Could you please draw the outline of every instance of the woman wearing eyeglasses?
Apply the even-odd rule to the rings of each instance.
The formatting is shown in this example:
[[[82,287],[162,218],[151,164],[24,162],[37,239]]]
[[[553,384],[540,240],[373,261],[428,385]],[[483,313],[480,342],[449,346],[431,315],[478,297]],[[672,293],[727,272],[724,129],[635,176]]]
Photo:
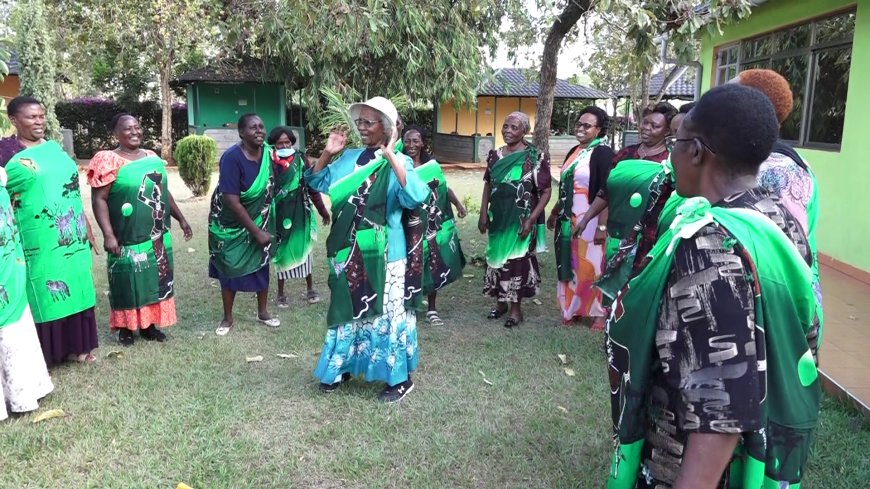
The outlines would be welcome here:
[[[423,264],[409,261],[402,217],[405,209],[417,209],[429,194],[429,189],[417,175],[410,158],[396,151],[398,114],[392,102],[382,97],[376,97],[364,103],[352,104],[350,111],[364,148],[345,150],[346,137],[340,133],[331,133],[323,152],[313,168],[306,171],[305,178],[312,189],[329,195],[332,205],[333,224],[326,242],[331,296],[327,319],[329,328],[314,375],[320,380],[320,391],[330,394],[353,376],[362,375],[366,381],[383,381],[386,385],[378,398],[383,402],[392,403],[402,400],[414,387],[410,374],[416,369],[418,360],[415,310],[406,309],[406,276]]]
[[[557,295],[564,323],[585,318],[591,318],[593,329],[603,329],[603,320],[605,313],[601,300],[601,292],[593,287],[593,283],[601,276],[605,256],[604,247],[606,232],[598,225],[606,223],[606,212],[588,221],[587,225],[576,236],[570,231],[576,222],[584,217],[596,195],[607,179],[614,153],[604,142],[609,125],[609,118],[603,109],[590,105],[582,110],[574,128],[578,144],[569,153],[562,166],[559,184],[559,197],[547,221],[548,228],[555,231],[555,248],[558,280]]]

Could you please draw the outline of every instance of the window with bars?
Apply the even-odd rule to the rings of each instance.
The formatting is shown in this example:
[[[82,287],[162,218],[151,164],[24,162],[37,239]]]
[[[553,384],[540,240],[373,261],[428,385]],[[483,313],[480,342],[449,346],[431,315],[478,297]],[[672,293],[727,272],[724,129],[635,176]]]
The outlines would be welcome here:
[[[790,83],[794,97],[794,110],[782,126],[782,137],[797,146],[830,149],[838,149],[842,141],[855,21],[855,10],[811,21],[721,47],[717,50],[716,85],[725,83],[741,71],[754,68],[770,68],[783,75]]]

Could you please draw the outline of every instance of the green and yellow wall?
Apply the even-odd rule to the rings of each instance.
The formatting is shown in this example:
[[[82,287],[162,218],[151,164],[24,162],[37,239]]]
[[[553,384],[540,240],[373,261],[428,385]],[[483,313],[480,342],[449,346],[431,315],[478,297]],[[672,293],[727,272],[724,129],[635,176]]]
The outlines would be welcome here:
[[[534,128],[537,104],[535,98],[480,96],[477,100],[477,107],[461,105],[457,111],[452,101],[445,102],[440,105],[436,114],[436,133],[449,134],[454,133],[465,136],[471,136],[476,133],[482,136],[490,134],[495,138],[495,147],[501,147],[504,143],[501,134],[502,123],[507,115],[515,111],[522,111],[529,116],[532,127]]]
[[[715,77],[715,62],[716,48],[744,39],[857,6],[857,10],[847,99],[847,106],[841,146],[839,150],[815,150],[798,148],[798,152],[810,163],[818,178],[821,198],[818,238],[819,250],[827,257],[855,268],[860,272],[870,272],[870,89],[870,0],[771,0],[754,9],[750,17],[737,24],[725,27],[723,35],[704,39],[700,60],[703,65],[703,91],[709,89]]]

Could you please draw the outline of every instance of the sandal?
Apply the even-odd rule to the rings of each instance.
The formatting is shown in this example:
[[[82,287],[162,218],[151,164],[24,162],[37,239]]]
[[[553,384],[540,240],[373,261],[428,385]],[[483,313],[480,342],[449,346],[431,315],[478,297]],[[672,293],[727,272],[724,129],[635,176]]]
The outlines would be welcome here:
[[[523,323],[523,317],[521,314],[520,317],[516,318],[512,316],[509,316],[505,322],[504,325],[505,328],[512,328],[518,326],[522,321]]]
[[[273,317],[271,316],[265,319],[261,318],[257,314],[257,321],[264,324],[269,327],[275,328],[280,326],[281,322],[277,317]]]
[[[278,296],[276,301],[277,305],[278,308],[283,309],[289,308],[289,300],[287,295],[283,294]]]
[[[306,297],[308,301],[309,304],[315,304],[321,302],[321,297],[319,293],[317,291],[313,290],[309,290],[307,293]]]
[[[123,346],[128,347],[134,345],[134,339],[133,332],[128,329],[121,329],[119,332],[119,343]]]
[[[428,311],[426,314],[426,318],[429,324],[433,326],[442,326],[445,324],[443,320],[438,315],[437,311]]]
[[[499,307],[493,308],[488,315],[487,318],[491,320],[497,319],[501,317],[508,312],[508,307],[501,308],[500,305]]]
[[[71,354],[67,357],[68,360],[73,362],[91,364],[96,362],[97,358],[93,354],[89,352],[89,353],[79,355]]]
[[[215,331],[215,334],[219,336],[223,336],[227,335],[232,328],[233,328],[234,324],[225,320],[221,320],[221,321]]]

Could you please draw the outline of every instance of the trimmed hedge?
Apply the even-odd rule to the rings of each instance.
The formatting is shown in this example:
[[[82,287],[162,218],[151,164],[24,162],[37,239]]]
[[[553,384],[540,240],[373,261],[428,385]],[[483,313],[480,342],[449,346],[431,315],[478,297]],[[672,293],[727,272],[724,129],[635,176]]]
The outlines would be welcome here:
[[[210,187],[211,175],[216,165],[217,157],[217,146],[215,141],[208,136],[190,135],[178,141],[175,146],[174,157],[179,169],[179,173],[183,181],[196,197],[204,196]]]
[[[62,127],[72,130],[73,134],[74,151],[77,157],[82,159],[91,158],[98,150],[111,149],[116,145],[108,125],[117,113],[129,112],[138,118],[143,131],[143,140],[142,147],[153,150],[159,154],[161,147],[160,140],[162,111],[159,103],[152,101],[138,102],[122,105],[111,99],[87,97],[59,102],[54,109]],[[188,135],[187,109],[185,104],[174,104],[172,108],[172,133],[173,141],[177,141]]]

